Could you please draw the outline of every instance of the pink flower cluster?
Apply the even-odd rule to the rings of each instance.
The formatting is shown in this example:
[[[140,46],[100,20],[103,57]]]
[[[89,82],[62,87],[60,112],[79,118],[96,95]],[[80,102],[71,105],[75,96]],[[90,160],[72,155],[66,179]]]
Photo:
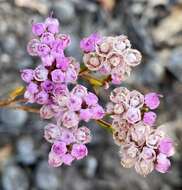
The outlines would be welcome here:
[[[107,111],[113,119],[112,128],[113,126],[113,138],[116,144],[120,147],[121,163],[124,167],[128,168],[135,167],[136,172],[144,176],[148,175],[150,173],[155,169],[160,172],[164,173],[168,171],[170,167],[170,160],[167,158],[174,154],[174,149],[172,140],[164,135],[164,132],[158,129],[152,127],[157,117],[155,113],[151,111],[148,112],[149,109],[154,110],[159,106],[160,102],[159,95],[153,92],[149,93],[144,96],[139,92],[135,90],[131,91],[124,87],[120,87],[114,89],[111,93],[110,98],[111,102],[107,105]]]
[[[121,163],[122,166],[128,168],[135,167],[136,172],[143,176],[146,176],[154,170],[154,169],[159,172],[163,173],[167,173],[170,168],[171,164],[169,159],[174,153],[174,147],[172,139],[165,136],[164,132],[159,129],[155,129],[150,127],[150,126],[145,124],[141,121],[135,124],[130,124],[125,120],[113,123],[113,127],[114,131],[113,133],[113,137],[117,145],[120,147]]]
[[[64,57],[64,49],[68,47],[71,41],[69,36],[65,34],[59,34],[59,22],[56,18],[49,17],[42,23],[34,23],[32,26],[32,31],[35,37],[28,43],[27,48],[28,53],[32,56],[38,56],[40,57],[42,61],[44,66],[51,66],[54,61],[56,61],[58,65],[60,65],[60,61],[59,59]]]
[[[41,64],[37,66],[34,70],[32,69],[25,69],[21,71],[21,77],[27,84],[28,82],[27,88],[25,92],[24,97],[28,99],[28,102],[33,103],[37,103],[43,105],[43,104],[47,104],[52,102],[52,93],[58,90],[59,89],[61,84],[74,83],[76,82],[79,71],[79,64],[75,59],[71,57],[67,58],[66,57],[61,60],[64,65],[64,61],[66,61],[68,65],[66,69],[56,66],[56,63],[54,63],[50,66],[45,66]]]
[[[52,143],[52,147],[50,152],[49,155],[49,164],[53,167],[58,167],[62,165],[63,163],[70,166],[73,161],[82,159],[86,156],[87,156],[88,152],[87,148],[85,144],[89,143],[91,140],[91,135],[90,131],[87,127],[83,126],[78,128],[72,128],[70,129],[53,124],[49,123],[46,127],[45,125],[44,133],[44,137],[48,142]]]
[[[54,167],[57,167],[63,164],[70,165],[74,159],[78,160],[84,158],[88,153],[87,146],[86,148],[85,144],[90,142],[91,138],[90,131],[86,126],[79,127],[79,122],[82,121],[88,122],[91,118],[97,120],[102,118],[105,114],[104,110],[98,103],[98,98],[94,93],[88,92],[86,88],[81,85],[76,85],[70,92],[66,85],[61,85],[59,89],[53,95],[53,101],[51,104],[47,104],[41,107],[40,114],[44,119],[50,119],[53,117],[56,119],[57,125],[53,124],[50,124],[45,127],[44,137],[48,142],[53,143],[51,150],[49,154],[49,164]]]
[[[129,76],[131,72],[131,68],[136,66],[140,64],[142,58],[141,54],[138,50],[134,49],[131,48],[131,46],[130,42],[127,38],[127,37],[123,35],[114,37],[102,37],[97,34],[93,34],[88,37],[83,39],[80,44],[80,48],[84,51],[83,61],[85,65],[89,70],[94,71],[98,71],[102,74],[107,76],[111,76],[112,80],[112,83],[116,84],[120,84],[123,81]]]
[[[133,124],[134,124],[142,120],[146,124],[152,126],[154,125],[157,117],[156,113],[152,111],[149,110],[152,110],[157,109],[160,103],[160,99],[158,99],[162,96],[158,94],[153,92],[144,95],[139,92],[135,90],[131,91],[124,87],[119,87],[114,89],[111,93],[110,98],[111,102],[107,105],[107,111],[112,117],[116,122],[117,119],[117,121],[121,119],[123,120],[127,120],[128,123]]]
[[[75,85],[71,91],[68,87],[69,82],[70,83],[76,84],[81,65],[73,58],[64,56],[64,51],[70,43],[70,37],[64,34],[59,34],[59,23],[57,19],[50,17],[42,23],[34,23],[32,26],[32,31],[35,37],[28,43],[27,48],[29,54],[33,56],[39,56],[42,62],[34,69],[25,69],[21,71],[21,77],[27,84],[26,90],[24,96],[29,103],[36,103],[42,105],[40,112],[41,118],[48,119],[55,118],[57,125],[51,123],[45,127],[45,138],[48,142],[53,143],[49,157],[49,164],[54,167],[58,167],[63,163],[67,165],[71,165],[72,161],[76,159],[78,160],[84,158],[88,153],[87,147],[84,145],[91,140],[90,130],[86,127],[79,127],[79,122],[83,121],[87,122],[91,119],[101,119],[105,113],[104,109],[99,105],[97,96],[93,93],[87,91],[87,88],[81,85]]]
[[[105,123],[107,122],[101,120],[106,114],[103,108],[99,103],[98,97],[84,86],[77,84],[77,81],[80,70],[80,64],[72,57],[66,57],[64,51],[70,43],[70,36],[63,34],[59,34],[59,23],[57,19],[49,17],[43,23],[35,23],[31,26],[34,37],[27,45],[27,51],[32,56],[38,56],[42,62],[34,69],[25,69],[21,71],[21,77],[27,84],[24,96],[29,103],[36,103],[41,105],[40,112],[40,116],[44,119],[53,119],[56,124],[50,123],[44,127],[44,137],[51,145],[51,149],[49,153],[49,164],[53,167],[58,167],[63,164],[67,165],[71,165],[74,160],[80,160],[87,156],[88,152],[86,144],[91,141],[91,134],[90,129],[84,126],[80,126],[80,122],[88,122],[92,119]],[[169,159],[174,153],[173,141],[169,138],[159,129],[153,127],[155,123],[157,116],[154,110],[158,108],[161,95],[153,92],[144,95],[135,90],[131,91],[124,87],[118,87],[113,90],[110,95],[110,101],[107,106],[107,112],[113,120],[112,122],[113,136],[115,142],[120,148],[121,162],[122,166],[129,168],[134,167],[138,174],[145,176],[155,170],[164,173],[168,171],[171,164]],[[130,42],[125,35],[113,37],[102,37],[95,32],[80,42],[80,46],[84,53],[83,57],[83,61],[88,70],[93,71],[97,71],[111,79],[113,84],[119,84],[129,76],[132,68],[140,64],[142,56],[139,51],[131,48]],[[92,75],[87,76],[92,77]]]
[[[79,63],[72,57],[65,57],[64,53],[64,49],[69,45],[70,41],[70,37],[66,35],[62,34],[58,34],[59,30],[59,23],[57,19],[51,18],[47,18],[44,23],[36,23],[32,25],[32,32],[37,37],[33,39],[27,44],[27,49],[30,55],[35,56],[39,56],[41,59],[41,64],[37,66],[34,70],[32,69],[25,69],[21,71],[21,78],[27,83],[28,83],[26,92],[25,93],[25,98],[27,98],[29,102],[33,103],[44,104],[50,103],[52,100],[52,92],[57,90],[62,83],[68,84],[69,83],[75,83],[77,79],[79,73],[80,67]]]
[[[63,126],[67,128],[77,128],[80,121],[84,121],[87,122],[92,119],[93,119],[97,120],[102,118],[105,114],[105,112],[103,108],[98,103],[98,97],[93,93],[87,91],[87,88],[81,85],[76,85],[70,92],[67,87],[62,88],[62,90],[59,90],[59,93],[55,93],[53,97],[53,103],[45,106],[40,110],[41,116],[46,119],[48,118],[49,119],[54,116],[56,119],[57,123],[59,126]]]

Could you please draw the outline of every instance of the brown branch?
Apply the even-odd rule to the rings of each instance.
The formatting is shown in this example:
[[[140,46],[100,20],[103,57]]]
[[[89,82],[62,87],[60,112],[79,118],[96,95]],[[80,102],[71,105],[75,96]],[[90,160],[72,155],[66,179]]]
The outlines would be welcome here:
[[[95,120],[96,123],[103,128],[107,129],[111,132],[113,132],[113,129],[111,124],[105,121],[100,119],[101,120]]]
[[[28,112],[37,113],[39,114],[40,113],[40,109],[33,108],[26,106],[7,106],[7,108],[14,109],[23,110]]]
[[[22,103],[23,101],[23,103],[27,101],[27,99],[22,98],[20,99],[12,99],[14,100],[8,99],[4,100],[0,100],[0,107],[5,107],[12,104],[18,103]]]

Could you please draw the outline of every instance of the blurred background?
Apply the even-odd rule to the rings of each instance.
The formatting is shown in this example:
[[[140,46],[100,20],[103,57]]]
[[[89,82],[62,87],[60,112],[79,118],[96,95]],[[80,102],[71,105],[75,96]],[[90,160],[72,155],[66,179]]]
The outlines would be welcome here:
[[[50,146],[43,138],[43,128],[47,123],[40,119],[38,115],[27,113],[23,111],[2,109],[0,111],[0,190],[7,190],[118,190],[182,190],[182,184],[182,105],[182,0],[56,0],[0,0],[0,95],[1,99],[5,98],[10,90],[24,83],[20,79],[19,69],[35,67],[40,60],[30,57],[26,51],[26,45],[31,36],[31,25],[32,21],[39,22],[44,20],[53,10],[53,15],[59,19],[61,23],[61,32],[70,34],[72,39],[71,46],[67,49],[67,54],[74,56],[80,61],[82,57],[79,48],[79,42],[81,38],[88,35],[92,32],[96,31],[104,35],[110,35],[127,34],[133,45],[143,53],[143,63],[132,72],[132,76],[126,81],[126,85],[130,88],[134,88],[146,92],[150,90],[157,91],[164,95],[159,112],[158,125],[163,126],[170,135],[175,138],[176,144],[176,153],[173,159],[173,163],[171,171],[167,174],[162,175],[158,173],[154,172],[146,178],[137,175],[133,169],[125,169],[121,167],[118,154],[118,148],[114,144],[111,135],[98,127],[95,123],[91,123],[92,127],[93,139],[89,146],[89,155],[86,159],[76,162],[70,167],[63,167],[56,169],[50,168],[47,163],[47,157]],[[108,94],[104,92],[101,92],[105,98]]]

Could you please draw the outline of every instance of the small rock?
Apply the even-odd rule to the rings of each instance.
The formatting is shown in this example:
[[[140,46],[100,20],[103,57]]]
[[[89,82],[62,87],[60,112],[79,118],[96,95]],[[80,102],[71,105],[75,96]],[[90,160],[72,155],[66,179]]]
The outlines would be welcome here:
[[[18,69],[22,69],[29,68],[32,66],[33,62],[32,58],[27,56],[24,56],[20,58],[15,62],[17,63],[15,63]]]
[[[159,59],[152,59],[154,60],[150,60],[152,61],[150,62],[145,66],[144,71],[142,75],[142,79],[143,83],[155,84],[160,82],[164,76],[165,70],[164,66],[163,65]]]
[[[4,43],[3,44],[6,51],[6,52],[11,53],[13,54],[16,49],[18,45],[17,46],[17,41],[15,35],[7,35],[4,40]]]
[[[4,168],[4,171],[2,175],[2,183],[4,190],[28,190],[29,184],[28,178],[24,170],[17,166],[9,166],[6,168]]]
[[[73,56],[74,57],[79,61],[81,60],[81,51],[79,46],[80,42],[79,38],[76,36],[71,36],[71,43],[69,47],[67,48],[66,52],[67,52],[69,56]]]
[[[172,51],[171,56],[169,60],[169,64],[167,66],[168,70],[180,81],[182,82],[182,61],[181,63],[182,57],[182,48],[180,47],[181,48],[177,48]]]
[[[1,54],[0,59],[2,66],[6,65],[10,66],[9,65],[11,61],[11,58],[9,54],[3,53],[5,54]]]
[[[15,4],[19,7],[29,8],[30,9],[35,10],[42,14],[47,14],[48,12],[48,10],[47,3],[46,3],[42,0],[30,0],[32,1],[26,0],[15,0]]]
[[[60,18],[61,22],[62,23],[66,23],[66,24],[74,20],[76,16],[75,17],[75,12],[73,3],[69,1],[65,0],[60,1],[55,2],[54,6],[53,4],[53,11],[54,11],[56,16]]]
[[[61,185],[61,182],[60,177],[59,177],[57,172],[56,169],[49,167],[48,163],[46,162],[48,161],[42,161],[39,165],[37,169],[36,176],[36,181],[37,187],[41,189],[42,190],[56,190],[60,189]]]
[[[25,136],[23,137],[21,137],[18,141],[16,146],[17,146],[18,159],[23,163],[28,165],[31,164],[35,163],[37,156],[35,150],[34,143],[32,138],[27,136],[27,137]]]
[[[156,27],[154,29],[152,33],[153,33],[154,40],[156,43],[157,44],[177,45],[181,45],[182,43],[181,33],[182,23],[182,8],[179,6],[177,6],[171,9],[171,14],[161,21],[159,25]]]
[[[93,186],[93,182],[90,180],[88,180],[84,178],[81,176],[79,171],[77,171],[79,170],[73,167],[70,167],[69,169],[64,172],[63,187],[63,189],[68,190],[89,190],[93,189],[92,186]]]
[[[2,34],[6,33],[8,29],[8,25],[6,21],[2,19],[1,21],[0,19],[0,26],[1,24],[0,30],[0,34]]]
[[[96,171],[98,164],[97,159],[95,157],[89,156],[86,160],[86,166],[84,171],[86,176],[91,178],[95,176]]]
[[[23,126],[27,120],[28,116],[27,112],[26,112],[22,110],[5,109],[2,109],[0,113],[0,118],[3,123],[9,126],[17,127],[19,126]]]

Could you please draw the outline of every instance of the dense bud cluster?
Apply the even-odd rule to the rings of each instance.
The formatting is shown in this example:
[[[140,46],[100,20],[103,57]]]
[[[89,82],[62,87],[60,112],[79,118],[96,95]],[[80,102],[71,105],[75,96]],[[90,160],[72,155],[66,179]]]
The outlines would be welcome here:
[[[167,158],[174,154],[173,140],[165,136],[164,132],[159,129],[155,129],[153,126],[157,117],[155,113],[156,112],[148,111],[150,109],[154,110],[159,106],[160,102],[159,97],[162,96],[155,93],[149,93],[144,96],[140,92],[136,91],[129,91],[127,88],[121,87],[114,89],[111,93],[110,98],[111,102],[107,105],[107,110],[113,119],[112,128],[113,126],[113,136],[115,143],[120,147],[121,163],[123,167],[130,168],[135,166],[136,172],[144,176],[148,175],[150,173],[155,169],[160,172],[164,173],[168,171],[170,167],[170,160]]]
[[[43,23],[35,23],[31,26],[34,37],[27,45],[27,50],[30,55],[40,57],[41,63],[34,69],[27,68],[21,71],[21,77],[27,84],[24,96],[28,103],[36,103],[41,105],[40,112],[41,118],[49,120],[52,119],[51,123],[47,124],[44,129],[44,137],[51,145],[51,149],[49,153],[49,164],[54,167],[62,166],[62,164],[71,165],[73,161],[82,159],[89,153],[86,144],[91,141],[91,133],[90,129],[86,127],[87,122],[94,120],[103,124],[107,122],[101,120],[104,116],[109,115],[112,119],[112,126],[108,125],[112,130],[114,141],[119,146],[122,166],[129,168],[134,166],[138,174],[145,176],[154,170],[164,173],[168,171],[171,165],[169,159],[174,153],[173,141],[165,135],[163,131],[154,127],[157,116],[154,110],[159,107],[161,95],[154,92],[144,95],[135,90],[130,91],[124,87],[115,88],[110,95],[110,101],[106,107],[106,112],[99,102],[99,95],[89,91],[86,87],[77,83],[78,77],[84,77],[81,75],[84,69],[89,75],[86,77],[94,80],[90,83],[95,90],[96,83],[93,81],[99,81],[99,87],[104,86],[105,82],[112,81],[113,84],[119,84],[129,76],[132,68],[141,63],[141,53],[137,50],[132,48],[129,40],[124,35],[113,37],[103,37],[96,33],[80,41],[80,47],[83,52],[83,62],[86,67],[80,71],[80,64],[72,57],[66,57],[64,51],[72,41],[68,35],[59,33],[59,23],[57,19],[49,17]],[[106,81],[99,80],[92,78],[91,71],[97,71],[106,76]],[[86,124],[79,124],[83,122]]]
[[[78,160],[83,159],[88,153],[87,146],[86,148],[85,144],[90,142],[91,140],[91,136],[90,131],[87,127],[83,126],[78,128],[69,128],[61,127],[57,125],[53,124],[47,124],[49,125],[45,126],[44,135],[45,139],[49,142],[52,143],[52,147],[50,152],[49,155],[49,164],[54,167],[57,167],[63,164],[67,165],[71,165],[71,164],[75,159]]]
[[[27,84],[26,90],[24,96],[29,103],[36,103],[42,105],[40,112],[40,116],[45,119],[49,119],[54,118],[56,124],[50,124],[45,127],[45,139],[49,142],[53,143],[49,156],[49,164],[54,167],[58,167],[63,163],[67,165],[70,165],[74,159],[82,159],[87,155],[88,151],[85,144],[91,141],[90,130],[86,127],[79,127],[79,122],[82,120],[87,122],[91,119],[101,119],[105,113],[103,108],[98,104],[98,98],[94,93],[88,92],[86,87],[76,84],[80,69],[80,64],[72,57],[65,57],[64,51],[70,43],[70,36],[63,34],[59,34],[59,23],[57,19],[49,17],[45,21],[44,23],[34,23],[32,26],[32,31],[35,37],[28,43],[27,48],[28,53],[32,56],[39,56],[42,62],[34,69],[25,69],[21,71],[21,77]],[[71,83],[76,85],[71,89],[67,86]]]
[[[127,37],[123,35],[114,37],[102,37],[97,34],[93,34],[88,37],[84,39],[81,41],[80,46],[84,53],[83,60],[84,63],[87,68],[92,71],[98,71],[102,74],[107,76],[111,76],[112,80],[112,83],[117,84],[119,84],[129,76],[130,76],[131,71],[132,67],[134,67],[140,64],[141,62],[141,58],[142,58],[141,54],[138,50],[134,49],[131,48],[131,46],[130,42],[127,38]]]

